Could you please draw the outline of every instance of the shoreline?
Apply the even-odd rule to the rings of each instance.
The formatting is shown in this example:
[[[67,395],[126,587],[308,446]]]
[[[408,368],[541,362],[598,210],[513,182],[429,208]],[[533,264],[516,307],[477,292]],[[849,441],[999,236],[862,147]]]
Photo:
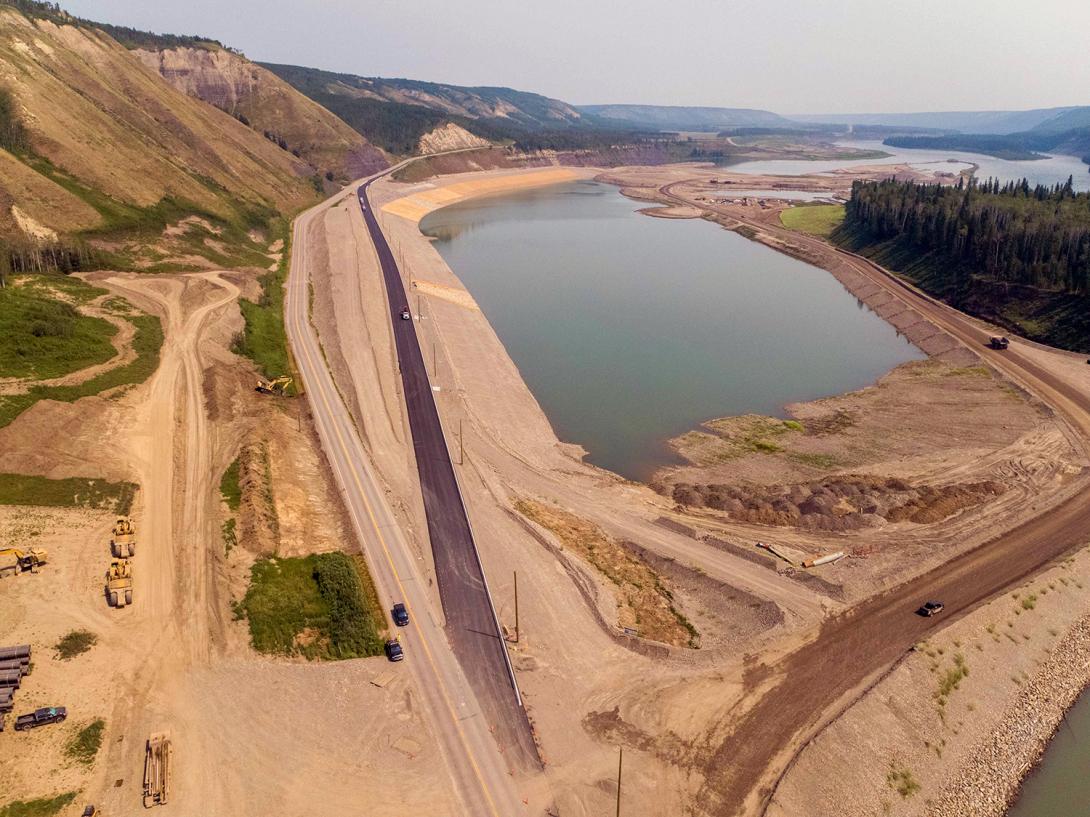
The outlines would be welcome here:
[[[943,356],[961,363],[980,362],[978,356],[943,333],[928,321],[882,292],[858,273],[842,268],[831,269],[801,248],[770,234],[724,217],[708,218],[749,238],[831,273],[849,291],[931,357]],[[471,198],[586,178],[590,178],[617,186],[624,195],[629,193],[620,185],[603,177],[608,172],[585,170],[564,170],[556,173],[551,169],[501,173],[457,183],[456,197],[442,192],[444,188],[432,182],[410,186],[416,191],[380,205],[382,210],[412,222],[415,233],[430,246],[430,241],[419,233],[419,220],[428,213],[447,205]],[[834,726],[850,715],[861,702],[862,697],[829,724]],[[459,285],[457,289],[468,294],[457,275],[447,267],[451,279]],[[1038,760],[1054,730],[1053,726],[1035,756]],[[1033,768],[1032,764],[1019,774],[1015,784],[1015,792],[1023,777]],[[557,447],[571,451],[574,447],[556,440]],[[391,208],[406,199],[414,199],[408,208],[404,204]],[[628,196],[644,203],[652,197]],[[621,480],[615,474],[608,474],[612,480]],[[1062,721],[1062,712],[1056,719],[1057,724]],[[538,405],[543,420],[549,423]],[[1068,705],[1078,698],[1075,693]],[[450,286],[444,282],[435,282],[442,286]],[[596,467],[583,462],[588,469]],[[513,175],[521,181],[511,181]],[[987,604],[977,610],[990,608]],[[505,176],[509,181],[498,181]]]

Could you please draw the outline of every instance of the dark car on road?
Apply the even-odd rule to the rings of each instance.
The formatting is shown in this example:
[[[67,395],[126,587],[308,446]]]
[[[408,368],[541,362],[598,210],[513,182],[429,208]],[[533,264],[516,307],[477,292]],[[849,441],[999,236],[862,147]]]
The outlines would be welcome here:
[[[398,640],[394,639],[390,639],[385,642],[385,654],[389,661],[394,662],[400,661],[404,659],[404,652]]]
[[[21,731],[64,721],[67,713],[65,707],[50,707],[38,709],[32,713],[24,715],[18,717],[14,727],[16,731]]]
[[[917,610],[917,614],[924,617],[930,617],[942,612],[944,608],[944,604],[939,601],[927,601]]]
[[[394,621],[397,626],[408,626],[410,619],[405,603],[399,602],[393,605],[392,612]]]

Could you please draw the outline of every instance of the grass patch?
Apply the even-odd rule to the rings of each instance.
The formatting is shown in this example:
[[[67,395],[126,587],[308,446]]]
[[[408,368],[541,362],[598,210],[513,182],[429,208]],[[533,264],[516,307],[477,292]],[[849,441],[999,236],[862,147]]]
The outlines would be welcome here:
[[[240,458],[236,457],[234,461],[228,466],[221,479],[220,488],[221,496],[231,511],[238,511],[241,503],[241,489],[239,480]]]
[[[44,379],[58,377],[110,360],[116,353],[110,341],[116,333],[116,327],[104,319],[80,314],[73,305],[49,296],[46,291],[35,287],[10,286],[0,289],[0,377]]]
[[[78,793],[73,791],[61,794],[51,798],[41,798],[25,801],[13,801],[0,808],[0,817],[51,817],[58,813],[75,799]]]
[[[266,378],[270,379],[291,373],[293,369],[284,324],[284,290],[291,257],[291,235],[285,226],[279,226],[277,234],[284,241],[280,262],[275,270],[267,273],[260,278],[262,293],[257,302],[241,298],[239,304],[245,323],[244,331],[237,336],[233,345],[233,352],[252,359]]]
[[[143,382],[155,371],[159,363],[159,354],[164,339],[160,320],[154,316],[142,314],[128,317],[136,328],[133,345],[137,358],[127,365],[111,369],[81,384],[69,386],[34,386],[25,394],[0,397],[0,428],[4,427],[39,400],[48,399],[64,402],[71,402],[115,388]]]
[[[564,548],[570,549],[590,564],[617,587],[616,595],[620,626],[635,628],[642,637],[677,646],[699,647],[699,633],[673,603],[672,595],[659,576],[645,561],[609,537],[595,525],[579,517],[543,503],[520,499],[514,506],[518,512],[555,534]]]
[[[840,461],[833,455],[821,453],[789,452],[788,458],[800,464],[821,469],[834,469],[840,465]]]
[[[844,206],[839,204],[816,204],[814,205],[798,205],[782,211],[780,215],[781,222],[786,228],[821,237],[829,237],[838,226],[843,222],[845,214]]]
[[[231,517],[222,524],[221,531],[223,536],[225,551],[225,555],[229,555],[234,547],[238,545],[237,534],[237,522],[235,518]]]
[[[382,654],[383,646],[380,630],[385,628],[385,618],[364,565],[342,553],[328,553],[296,558],[265,558],[252,566],[250,587],[239,608],[248,619],[253,647],[260,652],[289,655],[302,655],[311,659],[345,659]]]
[[[784,448],[775,440],[788,432],[800,433],[804,430],[802,424],[794,420],[784,421],[774,418],[757,415],[745,415],[737,417],[720,418],[704,424],[724,445],[713,445],[713,459],[721,461],[732,459],[753,453],[780,453]]]
[[[1037,600],[1037,595],[1031,594],[1022,599],[1021,606],[1024,610],[1034,610]]]
[[[97,635],[87,630],[73,630],[61,638],[55,646],[59,659],[68,660],[86,652],[97,642]]]
[[[137,487],[133,482],[112,482],[102,479],[76,477],[61,479],[50,479],[39,476],[5,473],[0,473],[0,505],[24,505],[54,507],[82,507],[110,510],[120,515],[129,515]]]
[[[92,766],[102,744],[105,721],[101,719],[97,719],[77,733],[66,745],[65,754],[83,765]]]
[[[915,779],[912,772],[907,768],[898,768],[891,763],[890,771],[887,775],[887,782],[889,786],[898,792],[902,798],[906,799],[910,797],[920,790],[921,786],[919,782]]]
[[[935,695],[940,707],[944,706],[951,693],[957,690],[961,682],[969,673],[969,669],[964,657],[961,653],[956,653],[953,658],[954,666],[946,671],[940,678],[939,685]]]

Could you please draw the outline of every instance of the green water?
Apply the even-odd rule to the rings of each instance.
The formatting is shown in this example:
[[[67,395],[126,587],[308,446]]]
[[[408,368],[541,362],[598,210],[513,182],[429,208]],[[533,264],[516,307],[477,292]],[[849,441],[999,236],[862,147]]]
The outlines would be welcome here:
[[[841,393],[868,385],[894,366],[924,356],[825,272],[701,220],[663,220],[637,214],[638,205],[607,185],[578,182],[522,193],[465,202],[427,215],[420,227],[477,300],[561,439],[585,446],[591,462],[630,478],[646,480],[656,467],[676,460],[663,442],[715,417],[747,413],[782,416],[785,403]]]
[[[1008,812],[1008,817],[1090,817],[1090,775],[1087,770],[1090,756],[1090,694],[1084,693],[1069,712],[1050,743],[1039,765],[1024,782],[1020,796]]]

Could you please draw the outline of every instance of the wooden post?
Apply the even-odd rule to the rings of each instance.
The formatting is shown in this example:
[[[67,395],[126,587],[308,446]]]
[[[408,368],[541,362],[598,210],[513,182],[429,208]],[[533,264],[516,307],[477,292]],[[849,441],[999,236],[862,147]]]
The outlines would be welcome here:
[[[618,767],[617,786],[616,813],[616,817],[620,817],[621,789],[621,777],[623,758],[623,747],[619,747]]]

